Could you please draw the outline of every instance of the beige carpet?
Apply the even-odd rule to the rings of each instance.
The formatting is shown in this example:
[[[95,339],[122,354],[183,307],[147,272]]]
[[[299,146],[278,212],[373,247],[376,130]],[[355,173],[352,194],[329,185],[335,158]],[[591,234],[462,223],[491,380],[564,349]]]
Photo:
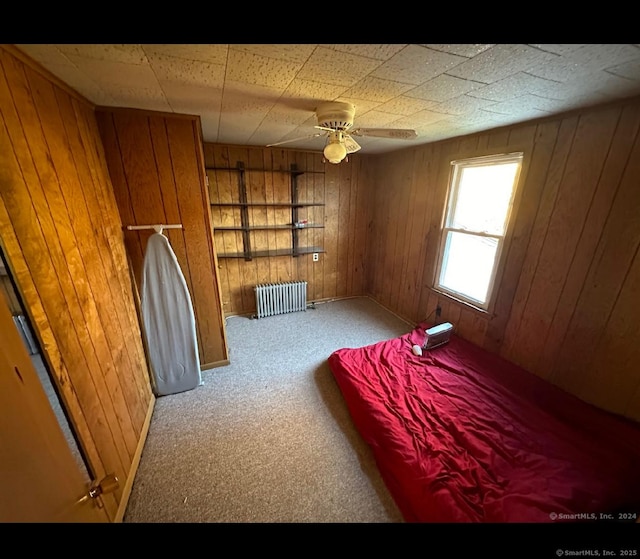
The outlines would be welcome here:
[[[315,309],[258,319],[231,317],[226,320],[231,365],[203,372],[203,385],[191,391],[158,398],[124,521],[128,523],[382,523],[404,521],[379,475],[370,451],[353,426],[346,406],[326,361],[331,352],[342,347],[357,347],[401,335],[412,327],[366,296],[317,304]]]

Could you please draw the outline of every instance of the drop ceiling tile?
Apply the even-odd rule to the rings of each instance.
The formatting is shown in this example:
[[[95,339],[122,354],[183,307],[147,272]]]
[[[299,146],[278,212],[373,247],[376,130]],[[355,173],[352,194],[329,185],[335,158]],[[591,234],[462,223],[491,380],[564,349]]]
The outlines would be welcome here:
[[[476,110],[485,107],[489,107],[496,102],[483,99],[474,98],[463,94],[462,96],[443,102],[433,106],[432,111],[455,115],[461,115],[474,112]]]
[[[423,126],[419,126],[415,128],[419,138],[429,142],[434,142],[451,136],[452,124],[450,118],[444,118],[444,119],[427,124]]]
[[[252,84],[285,90],[295,77],[300,68],[300,63],[274,59],[230,48],[226,76],[227,80]]]
[[[609,73],[621,77],[636,81],[640,81],[640,60],[633,60],[633,61],[618,65],[609,67],[605,71]]]
[[[582,75],[584,71],[581,65],[568,57],[559,57],[561,58],[528,68],[527,72],[532,75],[538,77],[554,82],[560,83]]]
[[[204,86],[215,87],[222,89],[224,85],[225,73],[225,66],[220,64],[213,64],[201,61],[174,57],[156,54],[149,54],[150,66],[161,84],[165,82],[174,82],[186,84],[192,84],[196,86]]]
[[[542,111],[544,111],[550,114],[555,114],[560,112],[567,107],[567,101],[558,99],[545,98],[535,94],[528,96],[526,96],[531,106]]]
[[[491,129],[508,123],[509,117],[505,115],[497,113],[492,113],[485,111],[479,110],[465,115],[455,123],[455,128],[460,135],[467,134]]]
[[[372,76],[397,82],[419,85],[467,60],[463,57],[442,52],[415,45],[409,45],[390,59],[379,66],[376,70],[372,72]]]
[[[409,84],[391,81],[373,77],[366,77],[344,92],[343,96],[378,102],[385,102],[404,93],[413,87]]]
[[[523,94],[523,92],[534,93],[541,91],[546,91],[553,88],[558,83],[523,72],[519,72],[499,81],[478,88],[469,93],[470,96],[497,101],[507,101]]]
[[[171,106],[169,104],[162,91],[158,88],[151,88],[121,87],[119,86],[111,88],[110,93],[115,102],[115,106],[135,108],[155,111],[172,112]]]
[[[214,87],[198,86],[191,84],[169,82],[163,84],[162,88],[167,101],[171,107],[172,111],[178,113],[183,112],[187,114],[204,114],[210,112],[220,113],[222,98],[222,89]]]
[[[608,91],[607,97],[610,100],[623,97],[634,94],[640,93],[639,83],[628,79],[617,76],[605,71],[599,71],[584,74],[578,73],[572,78],[544,89],[541,89],[536,93],[542,97],[554,99],[568,100],[580,97],[587,100],[592,97],[594,102],[603,98],[596,92],[605,87]]]
[[[566,82],[577,78],[581,75],[586,75],[598,70],[602,70],[614,65],[622,60],[629,62],[640,59],[640,50],[630,45],[585,45],[560,58],[531,67],[528,72],[536,76],[560,82]]]
[[[297,120],[301,117],[295,115],[305,114],[307,119],[309,115],[313,115],[318,102],[318,100],[301,97],[293,96],[287,93],[284,93],[275,104],[273,108],[275,110],[277,106],[279,110],[289,113],[286,118]]]
[[[374,101],[363,99],[358,99],[350,97],[342,96],[335,100],[337,101],[351,103],[355,106],[355,117],[354,117],[356,125],[360,116],[366,114],[368,111],[376,109],[380,106],[380,103]]]
[[[405,44],[328,44],[322,46],[342,52],[384,61],[390,58],[408,45]]]
[[[587,72],[606,69],[611,66],[640,59],[640,48],[627,44],[588,44],[570,53],[568,57],[580,64],[583,69]]]
[[[489,130],[493,128],[508,125],[514,123],[525,122],[528,118],[515,118],[510,115],[507,115],[499,113],[489,113],[486,111],[480,110],[475,116],[464,124],[469,128],[472,128],[476,130]],[[489,114],[491,118],[487,118],[486,114]]]
[[[492,47],[495,44],[423,44],[422,46],[435,50],[468,58],[471,58]]]
[[[451,115],[442,112],[438,112],[427,110],[423,110],[406,117],[399,118],[393,122],[394,127],[414,129],[418,127],[422,127],[429,124],[440,121],[447,121],[451,119]]]
[[[377,109],[381,111],[399,115],[407,116],[420,111],[428,109],[438,103],[437,102],[425,100],[417,98],[413,98],[404,94],[378,106]]]
[[[475,90],[484,86],[484,84],[443,74],[442,74],[421,85],[404,94],[408,97],[414,97],[429,101],[436,101],[441,102]]]
[[[144,44],[142,47],[147,56],[154,55],[159,55],[168,56],[207,63],[224,65],[226,64],[229,45],[225,44]]]
[[[315,111],[301,110],[292,110],[288,103],[278,101],[273,105],[265,116],[263,123],[275,124],[282,125],[286,127],[296,127],[302,125],[311,117],[315,115]]]
[[[535,48],[520,44],[498,44],[448,71],[447,74],[462,78],[490,84],[522,71],[527,71],[531,67],[559,58],[558,55],[545,52]]]
[[[296,77],[326,84],[352,86],[369,74],[380,65],[380,61],[375,60],[365,57],[350,54],[323,47],[317,47],[304,65]]]
[[[317,46],[313,44],[230,44],[229,49],[265,57],[293,62],[302,65],[309,57]]]
[[[396,128],[395,121],[399,120],[399,115],[375,110],[371,110],[364,114],[357,117],[354,121],[354,128],[366,127],[371,128],[391,127]],[[388,126],[393,123],[393,126]]]
[[[15,46],[30,56],[30,57],[44,65],[45,67],[50,64],[54,64],[57,66],[72,65],[67,57],[56,45],[46,44],[16,44]]]
[[[109,95],[115,96],[114,90],[131,89],[150,90],[155,88],[159,90],[158,80],[149,65],[143,65],[93,59],[69,55],[70,61],[74,63],[80,71],[97,84]]]
[[[225,84],[222,103],[224,111],[229,111],[231,116],[236,116],[245,111],[252,113],[256,111],[266,114],[280,98],[280,90],[259,85],[255,85],[227,80]]]
[[[318,103],[322,101],[333,101],[347,89],[347,86],[341,85],[333,85],[311,80],[303,79],[297,77],[292,81],[284,92],[284,96],[289,97],[305,99],[311,101],[309,109],[314,110]]]
[[[576,50],[584,46],[584,44],[530,44],[529,46],[537,48],[544,51],[560,55],[567,55]]]
[[[595,73],[590,82],[592,85],[593,91],[603,95],[606,99],[613,100],[620,99],[640,94],[640,81],[632,80],[618,76],[605,71]]]
[[[147,63],[146,55],[141,45],[137,44],[57,44],[58,49],[67,56],[74,59],[83,58],[100,61],[118,62],[123,64],[142,65]]]
[[[544,104],[541,98],[533,95],[522,95],[503,102],[498,102],[484,109],[486,111],[494,113],[500,113],[508,115],[513,115],[520,119],[528,118],[532,119],[548,115],[551,111],[541,108]]]
[[[611,101],[612,100],[605,95],[597,92],[593,92],[588,95],[590,96],[578,95],[565,99],[560,99],[552,100],[556,108],[555,107],[554,113],[560,113],[594,105],[595,104]]]
[[[222,112],[219,127],[219,142],[237,144],[248,144],[250,138],[279,98],[280,92],[271,88],[243,83],[227,81],[223,94],[222,103]]]

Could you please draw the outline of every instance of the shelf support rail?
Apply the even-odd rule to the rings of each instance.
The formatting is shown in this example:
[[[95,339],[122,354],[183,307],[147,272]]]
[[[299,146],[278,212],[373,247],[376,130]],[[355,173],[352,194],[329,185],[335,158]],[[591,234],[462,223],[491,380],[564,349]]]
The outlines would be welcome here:
[[[237,168],[239,172],[238,177],[239,199],[242,205],[240,209],[241,213],[241,221],[243,228],[242,232],[243,244],[243,251],[245,256],[245,260],[250,261],[252,260],[251,251],[251,246],[250,233],[248,229],[249,225],[248,209],[247,205],[246,180],[244,170],[244,163],[241,161],[237,161]]]
[[[290,166],[291,174],[290,186],[291,190],[291,201],[292,205],[291,210],[291,216],[293,228],[292,229],[292,257],[298,257],[298,230],[294,227],[298,224],[299,216],[298,200],[297,167],[293,162]]]

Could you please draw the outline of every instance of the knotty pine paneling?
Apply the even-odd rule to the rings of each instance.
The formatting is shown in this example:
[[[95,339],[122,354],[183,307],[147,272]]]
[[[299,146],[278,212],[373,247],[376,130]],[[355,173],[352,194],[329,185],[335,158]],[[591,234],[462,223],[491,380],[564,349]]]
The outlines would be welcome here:
[[[122,517],[154,404],[123,242],[120,218],[104,161],[104,154],[91,105],[56,82],[8,45],[0,48],[0,240],[21,297],[66,410],[77,433],[93,477],[99,479],[112,472],[121,480],[118,489],[102,498],[111,520]]]
[[[366,249],[371,266],[366,267],[366,292],[387,308],[412,322],[426,319],[440,303],[443,319],[454,323],[457,333],[600,407],[640,421],[640,362],[639,293],[640,201],[640,97],[383,155],[374,159],[372,219]],[[482,312],[432,290],[451,160],[514,151],[524,151],[524,163],[497,280],[492,311]]]
[[[289,202],[291,195],[291,176],[286,172],[293,163],[304,173],[298,177],[298,201],[324,204],[299,209],[299,219],[307,219],[309,223],[322,223],[325,228],[305,228],[298,231],[300,246],[318,246],[323,248],[318,262],[312,262],[312,254],[296,256],[256,257],[249,261],[242,258],[218,258],[224,315],[251,314],[256,312],[254,286],[259,283],[273,283],[299,280],[308,282],[308,301],[318,301],[364,294],[366,243],[370,198],[370,176],[366,170],[365,157],[351,156],[350,161],[335,165],[322,162],[322,154],[284,149],[257,148],[205,143],[204,149],[209,185],[209,196],[212,204],[240,202],[239,173],[220,169],[234,169],[240,160],[248,170],[244,173],[248,202],[261,203]],[[291,247],[293,233],[287,229],[250,231],[251,247],[263,250],[287,249]],[[291,208],[282,207],[250,207],[248,211],[249,224],[291,224]],[[214,232],[217,254],[243,251],[242,231],[225,231]],[[240,208],[213,206],[210,211],[213,226],[240,226]]]
[[[153,230],[127,230],[126,225],[182,224],[182,229],[168,229],[163,232],[169,239],[185,277],[194,307],[200,362],[203,369],[228,364],[228,355],[225,326],[221,305],[220,290],[209,208],[209,197],[206,185],[200,125],[197,117],[127,109],[113,109],[101,107],[95,111],[118,206],[124,226],[125,243],[139,292],[146,244]]]

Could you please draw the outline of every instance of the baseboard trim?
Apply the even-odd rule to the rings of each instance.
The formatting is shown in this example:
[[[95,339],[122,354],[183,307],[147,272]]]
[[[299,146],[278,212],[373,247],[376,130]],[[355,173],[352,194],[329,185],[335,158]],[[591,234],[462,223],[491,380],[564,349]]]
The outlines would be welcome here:
[[[156,397],[152,393],[145,419],[135,453],[133,457],[132,463],[127,476],[127,480],[123,489],[122,497],[119,504],[114,523],[122,523],[128,504],[136,474],[140,463],[141,457],[146,441],[149,432],[150,424],[156,401]]]

